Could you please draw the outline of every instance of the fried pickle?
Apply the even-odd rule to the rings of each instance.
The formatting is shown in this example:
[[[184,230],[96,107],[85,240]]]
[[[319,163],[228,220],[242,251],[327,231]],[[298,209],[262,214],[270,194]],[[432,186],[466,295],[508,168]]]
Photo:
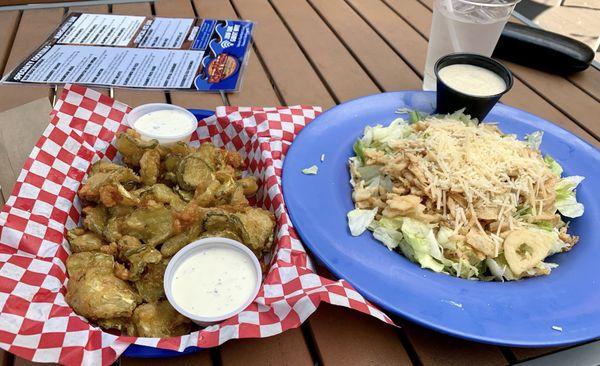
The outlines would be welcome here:
[[[107,208],[100,204],[95,206],[88,206],[83,208],[83,213],[84,217],[83,222],[83,226],[90,231],[99,235],[102,235],[108,219],[108,215]]]
[[[123,261],[127,261],[127,253],[142,246],[141,241],[135,237],[128,235],[124,235],[118,239],[116,243],[117,245],[117,259]]]
[[[146,270],[140,278],[140,279],[134,282],[135,287],[144,302],[155,302],[165,297],[163,282],[164,273],[168,264],[168,259],[164,259],[157,263],[152,263],[147,265]]]
[[[73,253],[66,262],[68,276],[66,300],[76,313],[85,317],[99,326],[124,335],[151,337],[171,337],[189,333],[194,325],[189,320],[175,311],[165,299],[163,277],[170,258],[188,244],[200,238],[211,237],[225,237],[244,243],[260,257],[272,246],[275,221],[273,215],[265,210],[249,207],[248,197],[257,193],[258,183],[254,177],[241,178],[244,160],[239,153],[220,149],[207,142],[196,148],[182,142],[167,146],[159,145],[156,140],[143,141],[135,130],[117,134],[116,145],[125,166],[101,159],[92,165],[87,178],[78,193],[84,204],[82,226],[68,231],[67,237]]]
[[[186,204],[186,203],[181,197],[178,193],[174,192],[171,188],[166,185],[161,183],[157,183],[150,186],[145,187],[137,191],[139,194],[143,202],[147,202],[151,200],[157,202],[167,204],[172,208],[178,211],[182,210]]]
[[[146,150],[140,159],[140,176],[141,180],[144,185],[152,185],[156,183],[160,174],[160,153],[156,150]]]
[[[215,181],[214,170],[201,156],[199,152],[190,154],[183,158],[178,164],[176,173],[178,185],[185,190],[199,190],[204,191],[211,182]]]
[[[128,271],[129,269],[129,280],[133,281],[137,281],[145,270],[148,264],[152,264],[159,263],[162,258],[161,252],[148,245],[142,245],[141,247],[129,250],[125,254],[129,266]]]
[[[174,255],[181,249],[188,244],[197,239],[202,231],[202,226],[198,223],[191,226],[184,231],[172,237],[165,241],[161,247],[161,251],[162,255],[166,257],[170,257]]]
[[[75,228],[67,231],[67,238],[69,242],[71,249],[72,253],[99,251],[100,249],[105,243],[101,236],[93,232],[87,231],[82,228]]]
[[[171,211],[166,207],[161,204],[155,204],[145,207],[139,207],[123,220],[121,231],[124,232],[141,240],[148,245],[155,246],[162,243],[171,236],[173,235],[173,217]]]
[[[126,317],[122,317],[120,318],[116,318],[100,319],[96,320],[96,324],[101,327],[105,329],[110,329],[119,331],[122,335],[135,336],[135,328],[130,318]]]
[[[113,271],[115,261],[113,256],[104,253],[96,252],[82,252],[80,253],[75,253],[69,256],[66,263],[67,272],[70,279],[76,279],[82,277],[89,268],[94,268],[105,273],[112,273]]]
[[[123,184],[130,184],[139,182],[140,178],[129,168],[122,166],[115,167],[115,164],[110,163],[110,165],[101,160],[93,165],[86,181],[80,189],[78,193],[79,197],[86,201],[95,202],[104,201],[108,202],[105,206],[110,207],[115,205],[111,202],[116,200],[123,195],[127,196],[126,190]]]
[[[242,232],[242,242],[251,248],[255,253],[259,253],[269,249],[272,245],[275,225],[275,216],[270,212],[260,208],[248,207],[245,212],[239,213],[235,213],[234,216],[241,222]]]
[[[189,333],[191,328],[191,321],[179,313],[165,300],[152,303],[146,303],[137,307],[133,313],[132,320],[138,336],[147,337],[167,337],[184,335]]]
[[[92,320],[104,319],[120,317],[130,317],[136,307],[140,302],[140,296],[132,289],[128,283],[118,278],[111,272],[106,272],[106,268],[98,268],[92,267],[86,269],[84,273],[79,277],[71,277],[67,284],[67,288],[66,301],[74,310],[78,314]]]
[[[148,150],[156,148],[158,145],[158,141],[156,140],[145,141],[141,139],[139,134],[134,130],[130,129],[125,132],[119,133],[117,135],[116,143],[117,149],[123,158],[123,162],[128,165],[133,167],[137,167],[140,165],[140,161],[144,153]]]

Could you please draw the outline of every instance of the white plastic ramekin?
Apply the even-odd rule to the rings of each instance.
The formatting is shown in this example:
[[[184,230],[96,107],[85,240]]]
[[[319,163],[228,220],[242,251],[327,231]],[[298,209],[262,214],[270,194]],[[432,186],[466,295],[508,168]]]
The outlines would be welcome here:
[[[189,142],[192,134],[197,128],[198,123],[196,117],[191,112],[184,108],[175,105],[163,103],[151,103],[141,105],[134,108],[126,115],[125,119],[129,127],[135,129],[140,134],[142,139],[147,140],[156,139],[160,144],[169,145],[180,141]],[[138,130],[135,126],[135,122],[142,116],[152,112],[158,111],[161,110],[173,110],[180,111],[192,121],[190,129],[179,134],[174,134],[171,136],[157,136]]]
[[[193,321],[200,326],[207,326],[219,323],[237,314],[243,310],[254,300],[258,293],[262,282],[262,272],[260,264],[257,258],[251,250],[241,243],[231,239],[218,237],[202,238],[187,245],[179,251],[170,260],[164,274],[164,288],[166,296],[171,305],[180,313]],[[229,312],[218,317],[207,317],[195,315],[190,313],[181,307],[174,299],[172,293],[172,283],[174,274],[179,266],[188,258],[204,250],[215,247],[225,247],[229,249],[237,250],[247,256],[253,263],[256,275],[255,287],[251,294],[245,302],[237,308]]]

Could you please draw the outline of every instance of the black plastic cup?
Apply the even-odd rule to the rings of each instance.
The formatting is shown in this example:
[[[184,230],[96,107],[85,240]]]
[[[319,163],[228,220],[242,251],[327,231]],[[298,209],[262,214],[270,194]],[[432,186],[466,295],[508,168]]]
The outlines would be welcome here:
[[[436,113],[443,114],[451,113],[464,108],[464,113],[480,120],[481,122],[499,100],[503,94],[510,90],[513,84],[513,78],[510,70],[499,62],[488,57],[476,54],[464,53],[455,53],[444,56],[437,61],[434,68],[435,75],[437,79],[437,93],[436,98],[437,102]],[[506,89],[502,92],[498,94],[487,96],[475,96],[463,93],[446,85],[437,73],[444,67],[454,64],[468,64],[485,68],[499,75],[504,81],[506,85]]]

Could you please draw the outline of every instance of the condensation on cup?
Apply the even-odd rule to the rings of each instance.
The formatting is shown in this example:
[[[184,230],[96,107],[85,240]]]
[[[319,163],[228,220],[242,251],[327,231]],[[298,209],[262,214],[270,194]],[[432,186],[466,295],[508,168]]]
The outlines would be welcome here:
[[[434,0],[433,17],[428,48],[423,86],[423,90],[436,90],[436,80],[434,72],[434,66],[438,59],[448,54],[459,52],[475,53],[490,57],[501,34],[502,30],[514,8],[520,0]]]

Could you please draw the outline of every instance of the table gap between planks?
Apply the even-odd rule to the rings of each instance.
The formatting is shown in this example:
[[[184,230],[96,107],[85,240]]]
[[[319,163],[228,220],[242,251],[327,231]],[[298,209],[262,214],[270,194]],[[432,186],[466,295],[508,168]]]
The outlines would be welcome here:
[[[268,106],[294,104],[321,105],[326,109],[352,98],[373,93],[406,89],[420,89],[431,19],[432,0],[159,0],[153,3],[136,3],[0,12],[0,71],[5,73],[13,68],[58,25],[67,11],[102,13],[152,15],[171,17],[206,17],[250,19],[257,22],[255,39],[241,92],[224,95],[174,91],[170,92],[117,89],[101,91],[133,106],[151,102],[169,102],[191,108],[213,109],[220,105]],[[554,352],[560,349],[512,349],[475,343],[439,334],[396,317],[399,328],[389,327],[370,317],[339,307],[322,305],[302,327],[270,338],[231,341],[216,349],[174,359],[160,360],[120,359],[121,365],[210,365],[275,364],[304,365],[391,364],[456,365],[470,363],[481,365],[504,365]],[[502,101],[552,121],[575,133],[595,146],[600,146],[600,125],[594,119],[600,111],[600,71],[593,69],[565,78],[551,75],[508,63],[516,76],[515,85]],[[13,121],[0,121],[0,184],[3,188],[0,203],[8,196],[26,156],[47,123],[46,116],[40,116],[39,123],[29,126],[16,125]],[[42,98],[53,101],[62,89],[42,86],[0,86],[0,112]],[[0,365],[29,365],[33,363],[1,352]]]

